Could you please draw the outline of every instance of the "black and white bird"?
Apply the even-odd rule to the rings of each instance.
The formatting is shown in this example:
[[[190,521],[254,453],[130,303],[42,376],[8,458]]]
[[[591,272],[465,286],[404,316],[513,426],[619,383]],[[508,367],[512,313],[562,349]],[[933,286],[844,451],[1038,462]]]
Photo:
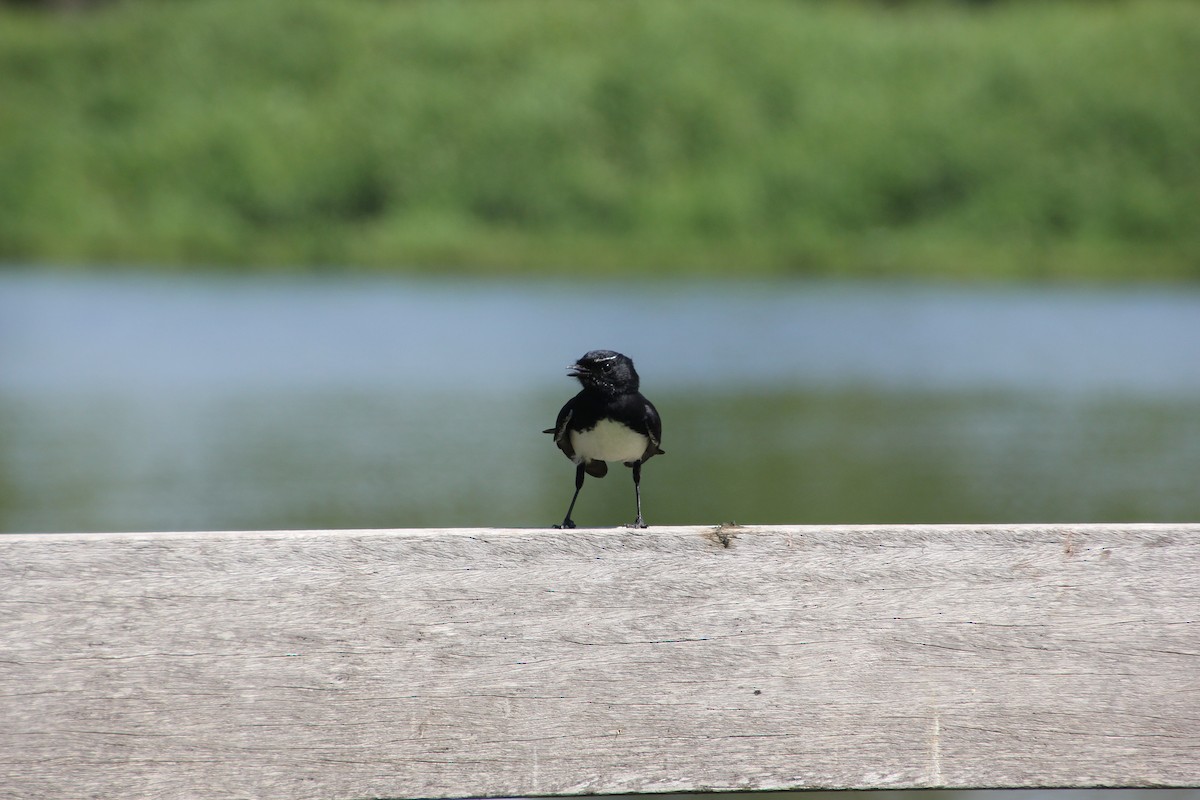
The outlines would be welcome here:
[[[638,516],[629,527],[644,528],[640,494],[641,465],[655,455],[666,453],[660,448],[661,422],[657,409],[639,391],[639,377],[630,358],[611,350],[595,350],[587,353],[568,369],[568,375],[577,378],[584,388],[559,411],[555,426],[543,432],[553,434],[555,443],[576,465],[575,491],[565,516],[558,528],[575,528],[571,515],[587,473],[600,479],[608,473],[607,461],[622,462],[632,469]]]

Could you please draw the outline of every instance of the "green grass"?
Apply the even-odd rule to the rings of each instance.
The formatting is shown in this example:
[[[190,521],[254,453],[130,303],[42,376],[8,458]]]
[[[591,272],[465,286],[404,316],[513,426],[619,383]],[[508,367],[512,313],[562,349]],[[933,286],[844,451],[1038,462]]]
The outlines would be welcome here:
[[[460,272],[724,274],[1102,279],[1200,279],[1200,3],[1160,1],[878,5],[871,3],[493,0],[489,2],[319,2],[308,0],[149,2],[119,2],[85,14],[57,15],[0,7],[0,261],[236,268],[366,268]]]

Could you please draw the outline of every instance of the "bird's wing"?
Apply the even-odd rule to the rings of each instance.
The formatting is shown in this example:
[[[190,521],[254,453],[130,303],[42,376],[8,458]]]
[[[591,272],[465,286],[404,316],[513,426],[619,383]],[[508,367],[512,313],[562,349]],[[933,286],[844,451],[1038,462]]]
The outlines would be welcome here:
[[[655,407],[650,401],[643,398],[644,404],[643,418],[645,426],[645,432],[649,440],[646,450],[641,460],[644,461],[657,454],[666,454],[660,447],[661,439],[661,419]]]
[[[570,458],[574,459],[575,454],[570,439],[567,433],[567,426],[574,413],[573,400],[563,406],[558,415],[554,427],[543,431],[544,433],[553,435],[556,445]]]

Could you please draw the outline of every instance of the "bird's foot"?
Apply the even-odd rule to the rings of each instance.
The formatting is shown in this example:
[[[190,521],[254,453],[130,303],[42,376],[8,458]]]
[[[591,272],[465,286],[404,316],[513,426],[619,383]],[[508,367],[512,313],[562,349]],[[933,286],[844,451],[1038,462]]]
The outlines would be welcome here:
[[[573,529],[577,526],[573,521],[568,518],[564,520],[561,524],[557,524],[553,526],[553,529]]]
[[[633,523],[625,524],[624,527],[629,528],[640,529],[644,529],[648,527],[640,515]]]

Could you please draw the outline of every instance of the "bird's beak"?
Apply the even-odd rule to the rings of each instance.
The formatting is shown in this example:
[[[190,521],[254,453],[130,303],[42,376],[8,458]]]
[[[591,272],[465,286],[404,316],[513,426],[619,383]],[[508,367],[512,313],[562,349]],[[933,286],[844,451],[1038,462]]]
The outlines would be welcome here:
[[[589,369],[578,363],[570,365],[568,368],[568,377],[578,378],[589,373]]]

